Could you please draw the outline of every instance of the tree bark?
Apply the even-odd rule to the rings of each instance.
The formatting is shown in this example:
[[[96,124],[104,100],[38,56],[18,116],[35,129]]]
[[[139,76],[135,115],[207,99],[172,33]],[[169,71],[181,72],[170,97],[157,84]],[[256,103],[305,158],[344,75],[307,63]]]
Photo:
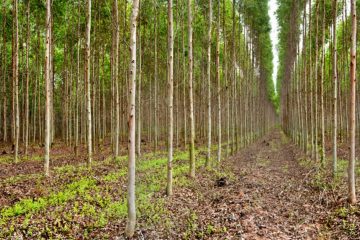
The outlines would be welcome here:
[[[154,7],[155,12],[154,21],[154,56],[154,84],[154,150],[155,154],[157,152],[158,144],[158,107],[157,98],[158,76],[158,49],[157,51],[158,46],[157,41],[158,43],[158,32],[157,27],[158,15],[157,10],[158,6],[157,5],[157,1],[155,0]]]
[[[192,0],[188,0],[188,36],[189,60],[188,58],[189,64],[189,98],[189,110],[190,132],[190,140],[189,144],[190,158],[190,177],[195,177],[195,148],[194,143],[195,135],[194,116],[193,95],[193,34],[192,23],[193,19],[192,14]]]
[[[217,22],[216,43],[216,70],[217,90],[218,110],[218,121],[217,125],[218,131],[218,142],[217,161],[220,162],[221,160],[221,149],[222,151],[221,143],[222,145],[221,136],[222,132],[221,125],[221,89],[220,68],[220,0],[218,0],[217,3]]]
[[[25,155],[28,155],[29,132],[29,51],[30,45],[29,47],[30,41],[30,0],[28,0],[27,5],[26,13],[27,23],[27,27],[26,46],[26,70],[25,97]]]
[[[211,123],[212,125],[211,118],[211,68],[211,43],[212,37],[211,39],[212,31],[212,0],[209,0],[209,17],[208,22],[209,20],[208,32],[208,36],[207,61],[207,90],[208,100],[207,104],[208,116],[207,115],[208,121],[208,134],[207,151],[206,164],[205,162],[206,167],[208,167],[210,163],[211,155]]]
[[[314,122],[315,128],[314,138],[315,146],[315,158],[317,163],[319,161],[318,144],[318,77],[319,59],[318,55],[319,47],[318,49],[319,39],[319,35],[318,37],[319,29],[319,7],[320,1],[316,0],[315,6],[316,8],[315,13],[316,18],[315,41],[315,79],[314,77],[315,83],[314,91],[315,93],[315,100],[314,107],[315,107],[314,111],[315,119],[314,118],[315,124]]]
[[[44,165],[45,177],[50,175],[49,169],[50,149],[50,143],[51,125],[50,121],[51,115],[50,117],[51,111],[51,101],[50,103],[51,95],[51,87],[50,72],[51,50],[51,0],[46,0],[46,29],[45,64],[45,89],[46,93],[45,114],[45,160]]]
[[[85,67],[85,72],[86,94],[86,99],[87,105],[86,103],[87,123],[87,138],[88,164],[91,165],[92,159],[92,118],[91,97],[91,91],[90,70],[90,56],[91,58],[90,51],[90,46],[91,18],[91,1],[93,0],[89,0],[87,1],[86,22],[87,20],[86,27],[86,46]]]
[[[2,54],[3,62],[3,127],[3,140],[5,143],[8,139],[7,134],[7,107],[8,109],[7,102],[7,88],[6,90],[7,82],[7,52],[6,45],[7,41],[6,34],[6,1],[4,1],[3,6],[3,14],[4,18],[3,23],[3,56]]]
[[[128,166],[128,192],[127,197],[128,215],[128,219],[126,228],[125,232],[128,237],[132,237],[134,235],[136,220],[135,193],[135,132],[136,128],[135,123],[135,115],[136,111],[135,107],[136,87],[136,42],[137,20],[139,8],[139,0],[133,0],[133,4],[131,17],[130,28],[130,74],[129,95],[128,118],[128,138],[128,157],[129,161]]]
[[[14,126],[13,124],[14,132],[14,162],[17,163],[18,161],[19,138],[19,94],[18,89],[19,79],[18,81],[19,75],[18,67],[19,63],[18,54],[19,49],[18,36],[18,0],[13,0],[13,44],[12,48],[13,54],[12,52],[13,57],[12,62],[13,66],[13,77],[14,95],[13,93],[14,101]]]
[[[337,0],[333,0],[333,60],[333,91],[334,89],[333,96],[333,176],[337,175],[336,174],[337,168],[337,94],[338,96],[337,89],[338,82],[337,75],[337,50],[336,31],[337,9]]]
[[[325,75],[324,77],[325,71],[325,0],[323,0],[323,8],[322,15],[323,13],[322,20],[322,51],[321,70],[320,91],[320,101],[321,121],[321,163],[323,167],[325,163],[326,154],[325,153],[325,119],[324,98],[324,85]]]
[[[356,141],[355,143],[356,126],[355,122],[356,118],[355,113],[356,115],[356,54],[356,50],[357,30],[356,7],[355,0],[351,0],[351,37],[350,60],[350,84],[351,82],[350,90],[350,114],[349,118],[350,122],[350,158],[348,170],[348,190],[349,188],[348,197],[350,204],[354,204],[357,202],[355,190],[355,157],[356,159],[355,150]]]
[[[168,0],[168,122],[168,158],[167,187],[166,191],[168,196],[171,196],[173,191],[172,189],[173,181],[172,176],[173,146],[173,93],[173,69],[174,61],[173,57],[174,47],[174,41],[173,36],[174,38],[173,23],[173,4],[172,0]]]
[[[80,3],[79,1],[78,12],[79,16],[78,17],[78,33],[77,31],[78,36],[77,49],[77,76],[75,90],[75,137],[75,143],[74,150],[76,158],[78,156],[79,140],[79,95],[80,75],[80,52],[81,44],[80,25]]]
[[[114,159],[119,156],[119,146],[120,124],[120,104],[119,100],[120,96],[119,95],[118,72],[118,64],[119,60],[118,56],[119,48],[119,31],[118,10],[118,1],[114,0],[113,7],[114,26],[113,35],[114,39],[113,54],[113,78],[112,80],[114,84],[115,92],[115,109],[116,107],[115,116],[115,123],[114,152]]]

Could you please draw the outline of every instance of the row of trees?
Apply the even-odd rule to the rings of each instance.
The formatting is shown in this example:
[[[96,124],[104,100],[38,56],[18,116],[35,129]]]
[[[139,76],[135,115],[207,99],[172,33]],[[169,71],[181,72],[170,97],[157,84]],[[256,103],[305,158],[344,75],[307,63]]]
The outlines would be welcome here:
[[[31,145],[44,142],[45,154],[45,175],[50,176],[50,152],[53,141],[59,141],[74,148],[74,155],[78,155],[81,146],[86,145],[88,164],[92,163],[93,151],[100,152],[105,142],[110,142],[113,157],[117,158],[127,142],[128,160],[128,203],[129,219],[126,233],[130,236],[134,233],[135,221],[135,156],[140,156],[144,145],[151,141],[151,149],[155,152],[166,145],[168,152],[168,171],[167,194],[172,195],[172,159],[174,148],[187,148],[189,152],[189,176],[195,177],[195,146],[207,145],[207,167],[220,162],[225,152],[226,157],[264,133],[275,124],[277,99],[272,82],[272,49],[269,35],[270,31],[267,0],[255,1],[216,0],[200,1],[137,1],[100,0],[70,1],[33,0],[29,1],[3,0],[2,12],[1,71],[2,88],[1,109],[1,139],[14,145],[14,162],[18,161],[19,146],[23,150],[23,155],[27,156]],[[212,156],[213,143],[217,143],[217,157]]]
[[[280,39],[280,58],[284,62],[278,78],[281,82],[282,123],[286,131],[303,150],[324,167],[326,162],[326,142],[332,142],[332,172],[336,177],[337,169],[337,156],[338,142],[347,142],[350,147],[350,156],[348,176],[349,188],[349,202],[356,203],[355,188],[355,120],[360,120],[359,104],[355,104],[356,88],[355,82],[356,76],[356,46],[360,43],[355,34],[360,25],[356,17],[356,9],[360,9],[360,1],[334,0],[330,1],[324,0],[307,0],[288,3],[282,0],[277,14],[281,24]],[[290,7],[294,11],[288,11]],[[359,133],[360,128],[356,128]]]

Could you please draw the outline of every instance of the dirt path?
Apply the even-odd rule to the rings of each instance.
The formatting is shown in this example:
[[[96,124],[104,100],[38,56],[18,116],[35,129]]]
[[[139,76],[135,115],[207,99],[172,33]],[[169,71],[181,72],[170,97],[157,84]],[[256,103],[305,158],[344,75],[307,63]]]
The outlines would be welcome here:
[[[276,131],[266,137],[231,159],[235,166],[235,171],[240,175],[239,182],[235,184],[234,188],[241,190],[246,200],[243,204],[243,208],[239,213],[241,221],[243,236],[246,239],[266,238],[271,239],[315,239],[318,234],[319,226],[317,223],[319,220],[315,214],[317,210],[314,205],[314,197],[306,184],[305,184],[310,172],[299,165],[297,148],[289,143],[280,131]]]
[[[300,154],[295,146],[289,143],[287,139],[280,130],[276,130],[238,153],[226,161],[225,165],[232,169],[233,176],[228,180],[226,186],[220,187],[214,184],[214,179],[209,180],[205,177],[199,180],[192,192],[184,191],[177,192],[170,203],[170,210],[175,211],[172,219],[177,219],[183,215],[183,223],[176,226],[177,231],[182,232],[182,238],[189,239],[315,239],[321,238],[320,231],[322,219],[315,213],[322,210],[316,208],[322,204],[316,203],[317,197],[311,191],[306,183],[309,175],[309,169],[305,169],[299,163]],[[206,175],[205,171],[201,174]]]

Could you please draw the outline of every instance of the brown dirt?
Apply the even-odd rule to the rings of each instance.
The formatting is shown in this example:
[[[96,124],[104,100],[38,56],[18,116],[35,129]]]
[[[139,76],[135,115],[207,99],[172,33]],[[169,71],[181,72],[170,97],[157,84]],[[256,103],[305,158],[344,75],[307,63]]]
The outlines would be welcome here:
[[[166,206],[169,211],[172,225],[162,230],[160,227],[139,231],[137,235],[150,239],[360,239],[360,212],[351,220],[355,225],[355,230],[351,234],[340,226],[341,222],[337,225],[338,217],[330,218],[336,209],[347,205],[344,192],[333,190],[325,190],[314,187],[313,181],[317,169],[301,163],[305,158],[295,145],[289,142],[280,130],[276,130],[252,144],[222,163],[222,171],[231,171],[234,177],[226,179],[226,186],[219,187],[216,182],[219,178],[205,170],[201,171],[192,187],[179,189],[175,192],[174,196],[168,199]]]

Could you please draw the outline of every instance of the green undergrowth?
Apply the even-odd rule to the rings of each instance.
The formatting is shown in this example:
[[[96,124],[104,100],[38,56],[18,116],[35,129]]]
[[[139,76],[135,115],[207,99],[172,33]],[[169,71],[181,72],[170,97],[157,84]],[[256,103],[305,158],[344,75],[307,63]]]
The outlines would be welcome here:
[[[59,205],[63,204],[72,199],[74,199],[77,194],[85,193],[85,190],[95,185],[95,180],[87,178],[84,178],[80,180],[72,183],[65,186],[63,191],[60,191],[56,193],[52,193],[46,197],[42,197],[35,199],[30,198],[22,200],[11,206],[3,208],[1,211],[0,226],[4,225],[10,218],[30,213],[33,213],[43,209],[49,206]]]
[[[360,238],[360,223],[359,225],[360,208],[357,206],[345,205],[347,206],[341,206],[336,209],[328,216],[327,220],[327,224],[330,229],[334,227],[335,225],[343,231],[353,239],[358,239],[359,236]]]
[[[85,229],[88,234],[94,229],[104,227],[113,219],[118,219],[125,218],[127,213],[126,192],[122,190],[121,186],[125,183],[125,177],[127,173],[127,169],[123,168],[112,171],[104,176],[83,177],[78,180],[64,186],[61,191],[55,192],[45,197],[33,199],[24,199],[11,206],[2,209],[0,215],[0,227],[5,225],[9,226],[7,231],[4,236],[8,236],[12,234],[17,225],[13,221],[16,217],[23,216],[22,227],[25,233],[29,236],[37,232],[36,224],[30,224],[34,221],[42,221],[33,216],[40,216],[50,207],[52,208],[51,214],[56,222],[60,218],[62,222],[70,222],[77,225],[75,217],[88,220]],[[163,206],[164,198],[153,198],[153,194],[165,190],[166,182],[166,170],[167,157],[158,157],[160,158],[145,154],[141,159],[137,160],[137,183],[136,192],[138,217],[146,220],[146,222],[152,223],[165,220],[166,211]],[[175,187],[188,186],[192,184],[187,175],[189,168],[187,160],[188,158],[188,152],[177,152],[174,156],[174,167],[173,174]],[[45,230],[49,236],[56,236],[56,234],[66,234],[69,229],[69,224],[63,224],[52,229]],[[196,163],[197,167],[203,166],[205,161],[204,157],[200,157],[199,150],[196,151],[197,159]],[[66,173],[76,170],[70,166],[59,167],[58,171]],[[89,170],[84,165],[82,171]],[[125,157],[119,161],[126,159]]]

